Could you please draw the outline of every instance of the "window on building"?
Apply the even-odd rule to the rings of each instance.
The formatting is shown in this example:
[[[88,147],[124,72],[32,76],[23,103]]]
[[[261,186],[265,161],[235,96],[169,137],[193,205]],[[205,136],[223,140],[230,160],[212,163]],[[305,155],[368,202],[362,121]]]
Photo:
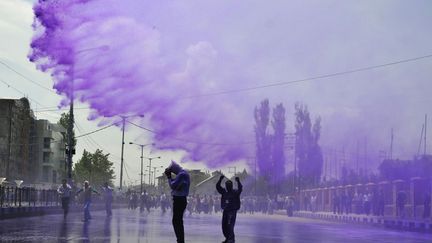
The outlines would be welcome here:
[[[43,162],[45,163],[49,163],[50,161],[50,153],[48,152],[44,152],[43,155]]]
[[[49,149],[50,148],[51,140],[49,137],[45,137],[44,140],[44,148]]]
[[[52,181],[53,183],[57,183],[57,171],[53,170],[53,174]]]
[[[47,167],[43,167],[43,176],[42,174],[43,178],[43,182],[44,181],[48,182],[49,180],[49,168]]]

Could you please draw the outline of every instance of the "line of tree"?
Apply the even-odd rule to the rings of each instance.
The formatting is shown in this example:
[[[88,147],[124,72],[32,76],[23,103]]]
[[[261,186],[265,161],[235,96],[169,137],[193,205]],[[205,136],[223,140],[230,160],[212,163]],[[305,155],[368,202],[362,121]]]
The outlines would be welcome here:
[[[271,112],[269,100],[265,99],[254,109],[255,127],[254,127],[256,143],[256,158],[260,176],[257,180],[258,186],[262,190],[268,191],[270,193],[277,193],[281,191],[281,185],[292,184],[297,183],[297,186],[309,186],[319,184],[323,168],[323,157],[321,148],[319,143],[321,132],[321,117],[316,118],[313,123],[307,106],[300,103],[295,103],[295,155],[298,166],[297,179],[294,173],[287,177],[286,172],[285,145],[286,131],[286,111],[282,103],[276,105]]]
[[[261,103],[259,107],[255,107],[254,113],[255,121],[256,153],[256,159],[261,178],[258,180],[262,183],[266,184],[264,190],[271,188],[269,186],[279,192],[278,184],[285,177],[285,156],[284,152],[285,136],[285,130],[286,126],[285,121],[285,109],[283,104],[278,104],[273,108],[272,119],[270,123],[270,108],[269,100],[265,99]],[[272,128],[272,133],[270,130],[270,124]]]

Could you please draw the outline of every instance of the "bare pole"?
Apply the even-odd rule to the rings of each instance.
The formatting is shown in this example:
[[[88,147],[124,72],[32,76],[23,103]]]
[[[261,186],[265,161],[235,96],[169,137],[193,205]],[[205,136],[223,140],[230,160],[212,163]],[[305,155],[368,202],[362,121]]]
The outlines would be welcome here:
[[[149,185],[151,185],[151,167],[152,169],[151,164],[153,158],[148,158],[149,160]]]
[[[424,127],[425,129],[424,124],[422,124],[421,134],[418,148],[417,155],[418,156],[420,155],[421,147],[423,139]]]
[[[364,172],[366,177],[367,177],[368,167],[368,157],[367,144],[368,140],[367,142],[367,137],[365,137],[364,158],[364,164],[365,162],[364,167],[365,165],[364,170],[365,170]]]
[[[144,159],[143,154],[143,150],[145,146],[146,145],[139,145],[141,148],[141,169],[140,173],[141,171],[140,176],[140,194],[144,193],[143,192],[143,157]]]
[[[122,137],[121,154],[121,160],[120,177],[120,190],[122,190],[123,182],[123,176],[124,158],[124,143],[125,145],[124,138],[126,117],[122,117]]]
[[[67,172],[68,182],[72,184],[72,166],[73,162],[74,138],[73,134],[74,124],[74,112],[73,114],[74,108],[74,68],[72,65],[71,76],[70,97],[70,105],[69,116],[67,132],[68,136],[68,144],[67,157],[68,163]]]
[[[427,114],[425,114],[424,132],[424,156],[426,156],[427,152]]]
[[[358,176],[359,174],[359,142],[357,138],[356,145],[356,170]]]
[[[394,135],[393,128],[391,128],[391,135],[390,150],[390,159],[393,159],[393,147]]]

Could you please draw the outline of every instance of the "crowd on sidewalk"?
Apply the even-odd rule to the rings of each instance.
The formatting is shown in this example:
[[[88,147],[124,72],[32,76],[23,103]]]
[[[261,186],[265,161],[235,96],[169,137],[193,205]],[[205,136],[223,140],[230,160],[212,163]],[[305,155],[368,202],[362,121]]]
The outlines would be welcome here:
[[[383,190],[377,190],[372,192],[368,191],[364,193],[349,193],[345,192],[339,193],[337,192],[332,195],[331,202],[331,211],[335,214],[360,214],[378,216],[385,216],[385,211],[386,199]],[[396,199],[396,216],[403,218],[406,217],[408,195],[405,191],[401,190],[397,192]],[[301,210],[315,212],[318,210],[317,203],[317,195],[304,196]],[[423,199],[423,218],[429,218],[431,214],[431,198],[430,194],[426,193]]]

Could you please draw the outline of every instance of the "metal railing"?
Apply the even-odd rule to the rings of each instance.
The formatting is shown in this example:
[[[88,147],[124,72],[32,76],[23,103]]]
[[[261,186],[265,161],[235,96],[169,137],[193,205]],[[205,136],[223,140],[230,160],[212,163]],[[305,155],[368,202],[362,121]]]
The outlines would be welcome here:
[[[60,200],[57,191],[52,189],[47,190],[43,189],[38,189],[27,187],[22,188],[9,186],[0,186],[0,208],[9,207],[25,207],[48,206],[60,206]]]

